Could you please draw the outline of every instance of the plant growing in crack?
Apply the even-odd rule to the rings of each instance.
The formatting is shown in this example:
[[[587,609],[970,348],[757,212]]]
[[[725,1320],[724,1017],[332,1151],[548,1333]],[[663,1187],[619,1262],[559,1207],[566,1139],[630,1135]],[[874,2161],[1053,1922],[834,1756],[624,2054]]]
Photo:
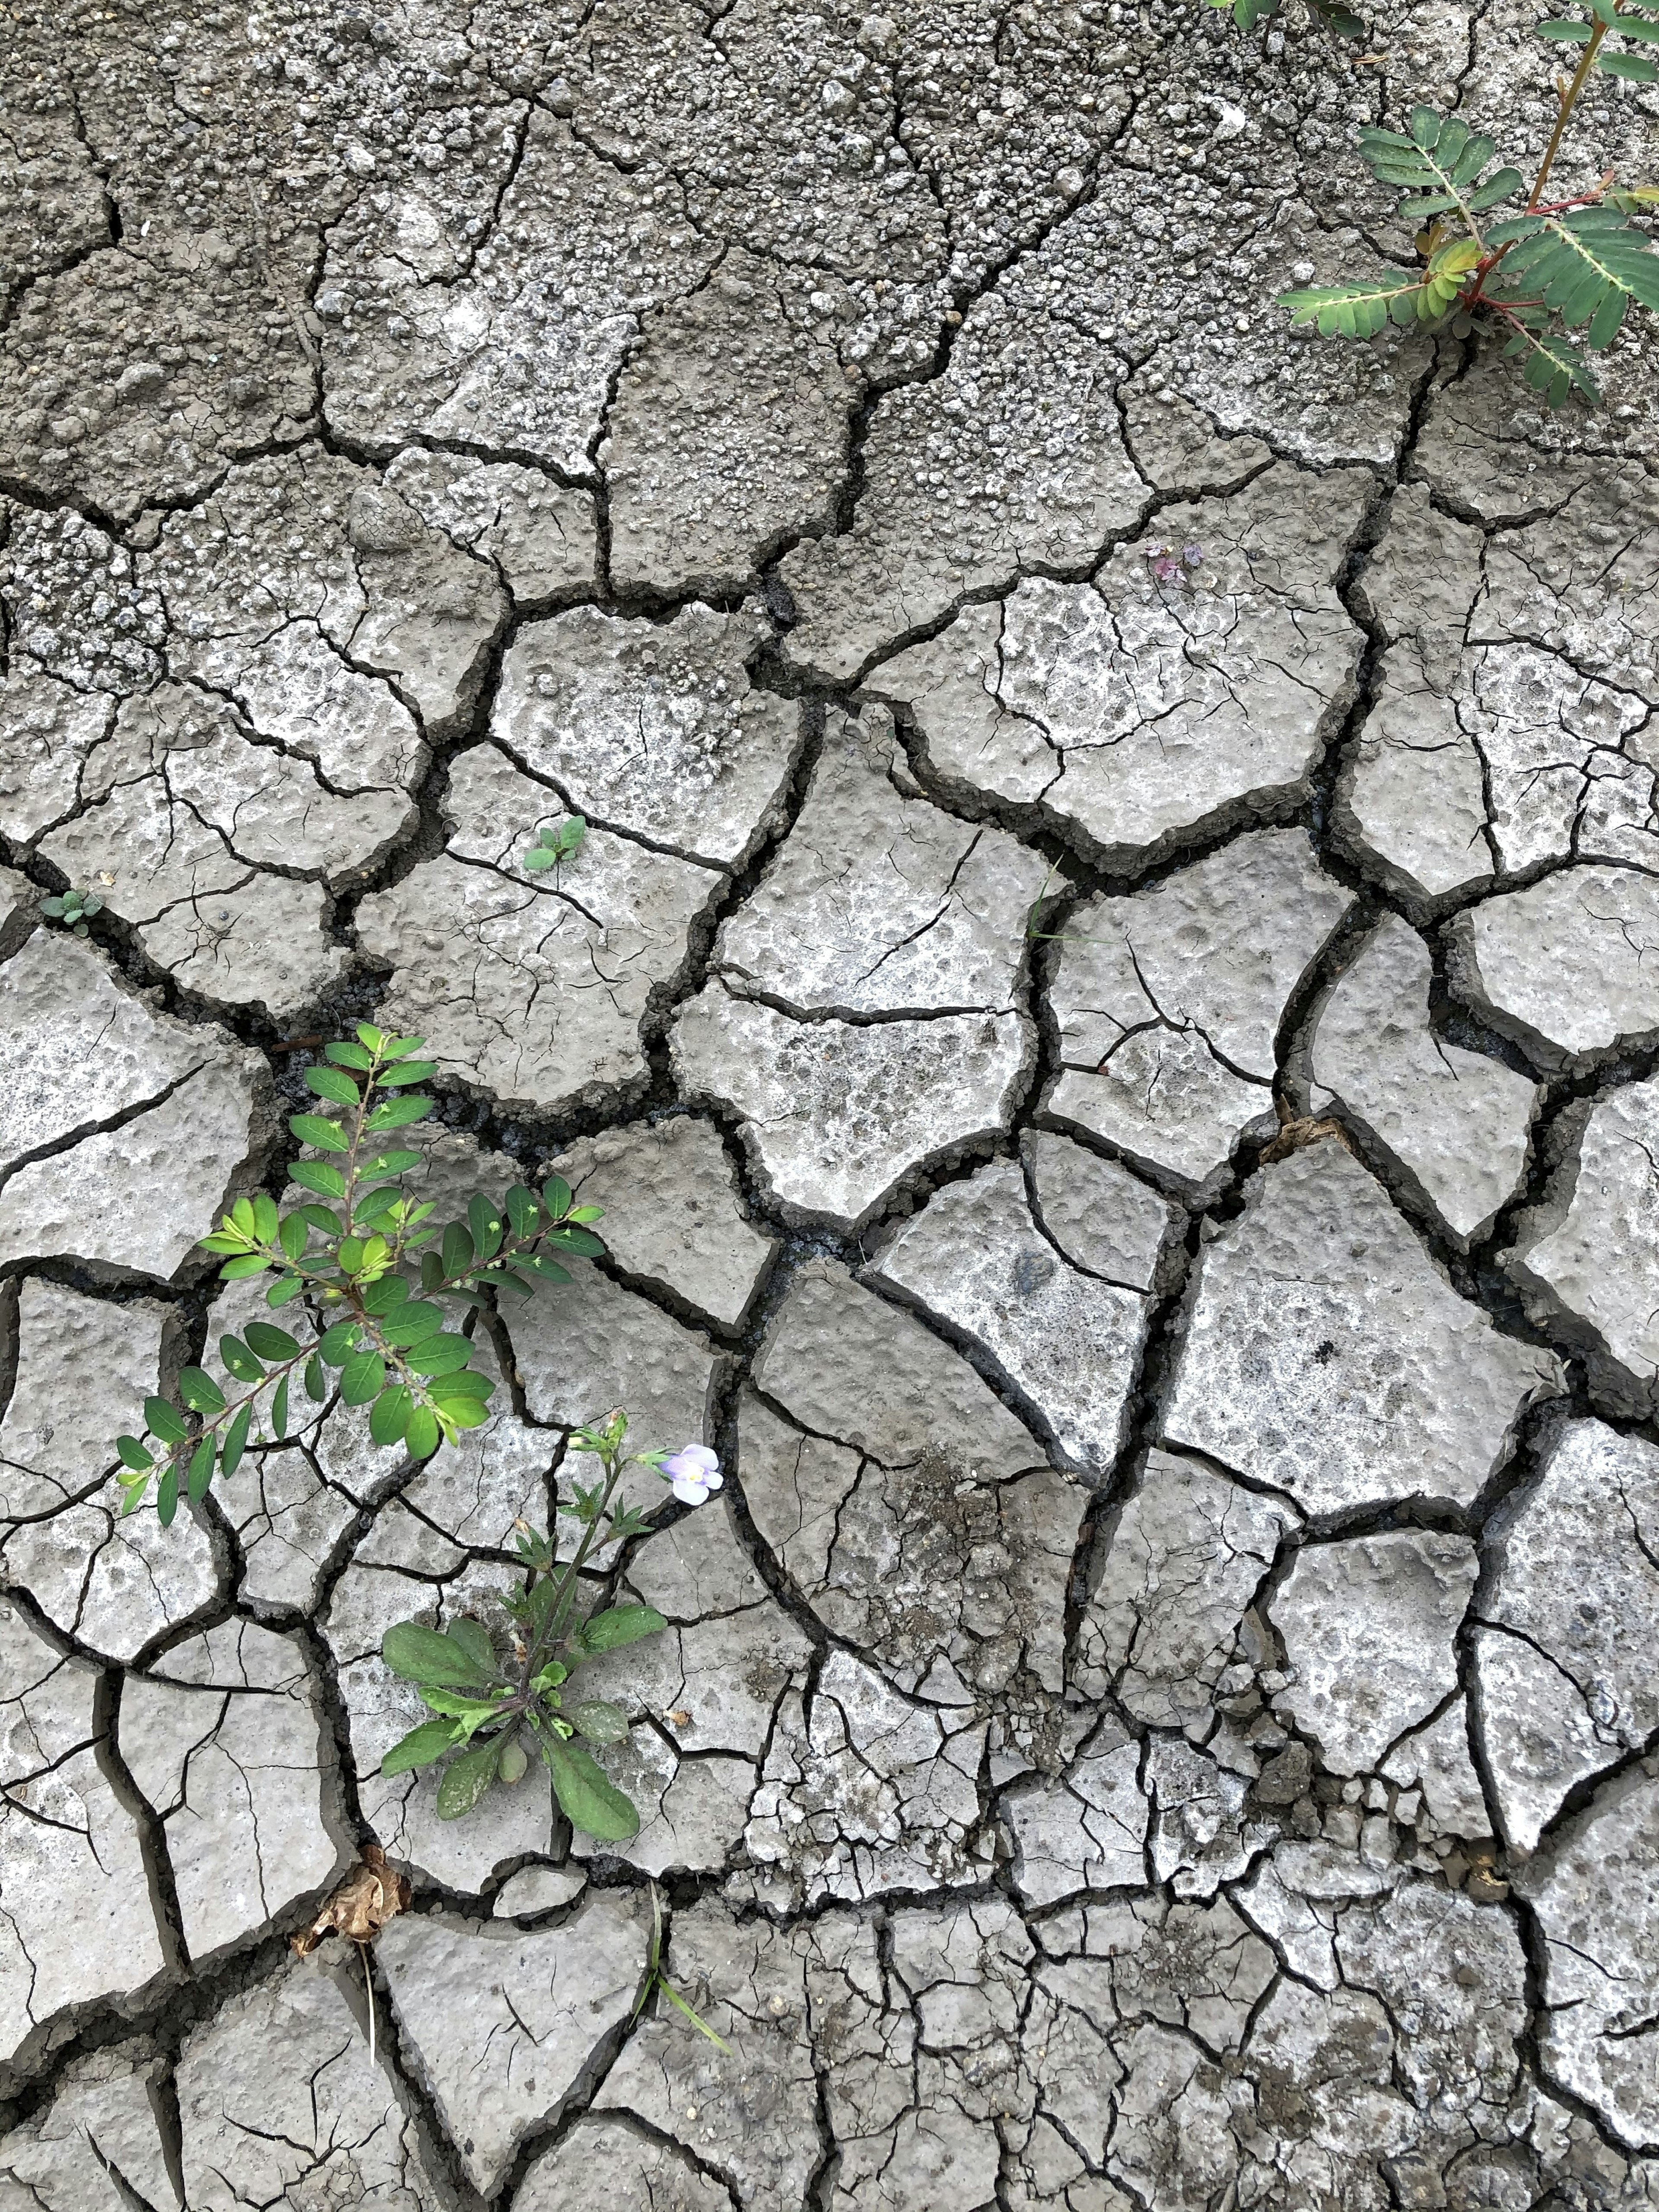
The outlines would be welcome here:
[[[576,1205],[568,1184],[555,1176],[537,1193],[515,1185],[500,1204],[480,1194],[470,1200],[465,1218],[440,1228],[429,1219],[435,1209],[404,1191],[404,1178],[422,1163],[418,1152],[381,1148],[388,1137],[428,1117],[433,1099],[414,1087],[434,1073],[436,1063],[416,1058],[422,1042],[363,1024],[304,1071],[307,1085],[334,1113],[291,1115],[290,1132],[319,1157],[296,1161],[291,1179],[312,1197],[283,1211],[265,1194],[239,1199],[201,1246],[221,1256],[226,1282],[271,1274],[265,1301],[274,1309],[302,1300],[309,1325],[301,1334],[259,1321],[219,1340],[226,1386],[199,1366],[186,1366],[177,1379],[178,1404],[158,1395],[144,1401],[146,1431],[159,1451],[129,1433],[117,1439],[125,1513],[138,1506],[153,1479],[162,1524],[174,1519],[181,1486],[192,1503],[235,1472],[252,1437],[279,1440],[289,1434],[293,1378],[318,1406],[330,1399],[333,1370],[343,1404],[368,1407],[371,1441],[420,1459],[486,1419],[495,1382],[471,1366],[475,1344],[446,1323],[491,1293],[529,1297],[539,1285],[571,1280],[562,1259],[593,1256],[605,1249],[589,1226],[602,1209]]]
[[[1310,14],[1316,22],[1344,38],[1357,39],[1364,36],[1365,27],[1361,19],[1340,4],[1340,0],[1307,0]],[[1238,29],[1247,32],[1279,13],[1283,0],[1208,0],[1209,5],[1231,13]]]
[[[617,1505],[616,1492],[629,1465],[657,1469],[682,1504],[698,1504],[722,1486],[718,1458],[701,1445],[631,1454],[626,1449],[628,1415],[620,1410],[572,1436],[573,1448],[596,1455],[601,1478],[559,1509],[576,1520],[582,1532],[573,1554],[561,1565],[550,1539],[520,1522],[515,1544],[526,1575],[522,1588],[504,1595],[514,1627],[510,1651],[501,1651],[485,1625],[465,1614],[442,1631],[413,1620],[392,1627],[382,1640],[382,1656],[391,1671],[411,1681],[435,1717],[419,1724],[386,1753],[380,1771],[388,1778],[447,1759],[435,1797],[438,1817],[454,1820],[473,1810],[497,1783],[521,1781],[533,1750],[548,1767],[559,1804],[574,1827],[601,1841],[623,1841],[639,1831],[638,1810],[585,1747],[616,1745],[629,1735],[628,1716],[613,1703],[570,1695],[570,1681],[583,1664],[661,1632],[667,1622],[650,1607],[626,1603],[584,1615],[580,1608],[580,1576],[597,1547],[643,1534],[651,1524],[636,1508]]]
[[[72,888],[62,895],[46,897],[40,902],[40,913],[83,939],[89,935],[88,921],[102,910],[104,901],[97,893]]]
[[[523,853],[521,865],[532,873],[545,872],[575,856],[585,837],[587,825],[584,817],[570,816],[556,825],[544,825],[535,842]]]
[[[1415,227],[1419,267],[1280,295],[1295,325],[1313,325],[1323,335],[1373,337],[1390,325],[1447,328],[1457,337],[1492,331],[1505,337],[1504,355],[1525,359],[1524,379],[1553,409],[1576,391],[1591,404],[1600,397],[1585,356],[1610,346],[1632,302],[1659,309],[1659,255],[1632,216],[1659,207],[1659,186],[1619,187],[1609,167],[1586,190],[1552,202],[1544,195],[1571,118],[1593,71],[1644,84],[1659,82],[1659,65],[1644,53],[1607,46],[1610,36],[1640,47],[1659,40],[1659,0],[1587,0],[1582,18],[1551,20],[1539,27],[1541,37],[1582,49],[1572,76],[1557,81],[1558,110],[1553,131],[1521,213],[1491,223],[1485,218],[1526,187],[1522,172],[1508,165],[1486,174],[1498,145],[1457,118],[1420,105],[1413,111],[1407,135],[1370,128],[1359,132],[1361,149],[1379,181],[1409,192],[1398,213]],[[1577,344],[1564,333],[1583,331]]]

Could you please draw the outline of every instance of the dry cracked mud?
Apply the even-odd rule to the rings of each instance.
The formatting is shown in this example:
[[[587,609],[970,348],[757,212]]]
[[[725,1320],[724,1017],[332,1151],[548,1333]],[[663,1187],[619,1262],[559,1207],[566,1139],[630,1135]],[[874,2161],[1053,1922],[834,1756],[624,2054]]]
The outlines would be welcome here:
[[[1353,158],[1352,130],[1435,99],[1536,150],[1549,127],[1547,61],[1517,0],[1377,0],[1363,53],[1285,18],[1244,37],[1200,0],[921,0],[890,13],[787,0],[9,0],[0,9],[0,2212],[1635,2212],[1659,2186],[1659,346],[1632,326],[1607,360],[1607,406],[1545,417],[1504,365],[1449,338],[1345,348],[1286,336],[1273,292],[1408,241]],[[302,1066],[331,1033],[375,1014],[428,1036],[441,1066],[428,1177],[448,1194],[556,1168],[605,1211],[606,1255],[486,1332],[497,1410],[456,1449],[410,1466],[332,1402],[175,1524],[118,1517],[110,1438],[249,1304],[194,1247],[228,1198],[285,1187]],[[648,1443],[713,1444],[726,1488],[601,1560],[608,1583],[670,1624],[613,1672],[641,1833],[621,1851],[571,1835],[542,1777],[440,1823],[431,1778],[377,1773],[420,1707],[378,1656],[386,1626],[498,1606],[515,1517],[543,1521],[582,1473],[571,1428],[623,1402]],[[413,1903],[364,1961],[287,1947],[372,1841],[410,1876]],[[1584,143],[1651,155],[1659,94],[1598,79]],[[669,1974],[721,2042],[643,1990],[656,1885]],[[538,874],[524,853],[569,811],[591,825],[575,861]],[[70,885],[104,901],[84,938],[40,911]]]

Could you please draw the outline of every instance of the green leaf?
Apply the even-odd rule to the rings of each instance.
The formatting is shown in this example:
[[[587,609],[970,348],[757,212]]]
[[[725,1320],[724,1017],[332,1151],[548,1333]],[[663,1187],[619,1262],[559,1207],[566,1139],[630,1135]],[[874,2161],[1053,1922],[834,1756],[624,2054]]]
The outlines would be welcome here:
[[[124,1434],[116,1439],[116,1448],[118,1458],[124,1466],[133,1470],[147,1471],[154,1468],[154,1455],[144,1448],[138,1439],[130,1435]]]
[[[449,1407],[468,1399],[483,1402],[493,1394],[495,1385],[490,1378],[469,1368],[430,1377],[424,1394],[434,1404]]]
[[[233,1418],[226,1433],[221,1453],[221,1478],[228,1479],[234,1474],[245,1450],[253,1411],[253,1401],[247,1400]]]
[[[495,1677],[493,1665],[482,1666],[468,1647],[450,1634],[415,1622],[394,1625],[386,1632],[381,1646],[382,1657],[391,1671],[407,1680],[443,1686],[488,1686]]]
[[[378,1446],[387,1447],[403,1439],[408,1427],[413,1409],[413,1396],[407,1386],[396,1385],[382,1391],[374,1402],[369,1417],[369,1430],[372,1441]]]
[[[433,1103],[429,1097],[416,1095],[391,1098],[374,1108],[364,1122],[365,1132],[372,1133],[417,1122],[428,1117],[432,1110]]]
[[[307,1066],[303,1071],[303,1079],[307,1087],[325,1101],[355,1109],[359,1103],[359,1089],[348,1074],[337,1067],[326,1064]]]
[[[1412,142],[1425,150],[1435,149],[1443,130],[1443,118],[1436,111],[1425,106],[1419,106],[1413,108],[1409,122],[1409,131]]]
[[[435,1414],[426,1406],[416,1406],[411,1415],[404,1439],[405,1449],[410,1457],[418,1461],[429,1457],[437,1448],[441,1439],[441,1432]]]
[[[462,1738],[463,1733],[452,1720],[440,1718],[421,1723],[395,1744],[384,1757],[379,1771],[383,1778],[389,1778],[434,1762]]]
[[[555,1222],[562,1220],[570,1210],[573,1196],[570,1187],[562,1177],[556,1175],[550,1177],[543,1186],[543,1201],[550,1216]]]
[[[341,1370],[341,1398],[344,1406],[354,1407],[368,1403],[386,1387],[386,1367],[384,1360],[378,1352],[369,1351],[353,1355],[343,1362]]]
[[[371,1024],[361,1023],[355,1025],[356,1036],[363,1047],[374,1054],[383,1054],[388,1042],[385,1033]]]
[[[394,1150],[379,1155],[361,1171],[360,1181],[400,1176],[420,1164],[422,1156],[418,1152],[408,1150]]]
[[[321,1196],[338,1199],[344,1197],[347,1186],[343,1176],[339,1170],[327,1163],[302,1160],[295,1163],[290,1171],[290,1181]]]
[[[279,1440],[286,1436],[288,1428],[289,1377],[284,1374],[273,1396],[271,1409],[271,1425],[273,1433]]]
[[[298,1212],[288,1216],[282,1224],[279,1239],[281,1248],[289,1262],[297,1265],[303,1257],[307,1240],[307,1224]]]
[[[401,1304],[396,1313],[380,1321],[380,1334],[390,1345],[400,1347],[412,1346],[425,1340],[442,1329],[447,1318],[441,1306],[417,1301]]]
[[[468,1650],[485,1678],[492,1680],[499,1678],[500,1668],[493,1642],[486,1628],[470,1616],[463,1614],[450,1624],[447,1632],[452,1638]]]
[[[473,1347],[465,1338],[441,1334],[421,1341],[404,1351],[404,1364],[416,1374],[431,1376],[450,1376],[468,1365]]]
[[[498,1748],[494,1741],[475,1747],[454,1759],[444,1772],[438,1789],[435,1808],[439,1818],[445,1820],[460,1818],[476,1808],[496,1780]]]
[[[307,1396],[314,1402],[320,1403],[328,1396],[328,1388],[323,1363],[319,1356],[314,1352],[307,1361],[304,1370],[303,1382]]]
[[[189,1460],[187,1480],[187,1494],[191,1503],[198,1503],[205,1495],[211,1483],[215,1469],[216,1440],[210,1433],[201,1437]]]
[[[481,1195],[475,1195],[470,1200],[467,1211],[468,1221],[477,1258],[486,1261],[493,1258],[501,1247],[503,1233],[501,1211]]]
[[[539,1212],[537,1200],[528,1188],[515,1184],[506,1192],[504,1206],[510,1228],[515,1238],[526,1237],[532,1231]]]
[[[340,1153],[349,1152],[349,1142],[338,1124],[307,1113],[289,1117],[289,1127],[292,1133],[301,1142],[327,1152]]]
[[[543,1755],[551,1773],[559,1803],[574,1828],[600,1841],[623,1841],[638,1833],[639,1814],[629,1799],[614,1786],[591,1755],[575,1745],[549,1735],[543,1740]]]
[[[1279,295],[1278,304],[1291,309],[1293,328],[1314,323],[1322,335],[1375,337],[1392,320],[1391,310],[1395,301],[1405,301],[1415,305],[1421,298],[1425,289],[1420,280],[1394,276],[1296,291]]]
[[[176,1513],[178,1499],[178,1473],[176,1462],[170,1461],[165,1468],[160,1479],[157,1489],[157,1510],[159,1521],[164,1528],[171,1525]]]
[[[219,1271],[222,1280],[231,1281],[247,1279],[267,1271],[272,1263],[264,1255],[252,1255],[229,1260]]]
[[[464,1276],[472,1266],[476,1255],[472,1239],[466,1228],[461,1223],[452,1223],[444,1230],[441,1248],[442,1270],[445,1279],[455,1279]]]
[[[602,1240],[590,1231],[581,1227],[568,1225],[550,1231],[544,1240],[544,1249],[555,1249],[571,1256],[595,1257],[602,1255],[606,1249]]]
[[[601,1744],[615,1744],[625,1740],[629,1732],[628,1715],[616,1705],[598,1698],[568,1702],[561,1707],[562,1715],[586,1737]]]
[[[267,1307],[276,1308],[286,1304],[301,1295],[304,1286],[303,1279],[297,1274],[284,1274],[265,1291]]]
[[[649,1607],[635,1604],[611,1607],[595,1615],[584,1623],[573,1642],[579,1642],[586,1653],[591,1656],[619,1649],[664,1630],[667,1625],[664,1616]]]
[[[331,1326],[319,1340],[317,1350],[322,1359],[330,1365],[342,1367],[356,1349],[356,1341],[361,1325],[355,1318],[347,1318]]]
[[[337,1236],[343,1233],[343,1224],[339,1217],[331,1208],[307,1203],[297,1206],[289,1218],[297,1218],[323,1236]]]
[[[373,1054],[360,1045],[347,1042],[334,1042],[325,1047],[325,1056],[328,1060],[337,1065],[364,1073],[372,1072],[374,1063]]]
[[[143,1403],[147,1431],[166,1444],[178,1444],[185,1442],[188,1435],[187,1427],[179,1413],[168,1401],[157,1396],[149,1396]]]
[[[220,1358],[228,1372],[238,1381],[258,1383],[264,1379],[264,1368],[247,1346],[233,1335],[224,1335],[219,1341]]]
[[[1595,65],[1598,70],[1626,81],[1650,84],[1659,80],[1659,64],[1644,57],[1622,53],[1610,53],[1603,51],[1596,56]]]
[[[480,1427],[489,1418],[488,1407],[471,1396],[448,1396],[442,1383],[428,1393],[441,1419],[441,1426],[459,1431]]]
[[[380,1088],[391,1089],[426,1081],[437,1073],[438,1062],[432,1060],[410,1060],[383,1073],[379,1079]]]
[[[364,1310],[378,1318],[388,1317],[406,1303],[410,1294],[410,1285],[401,1276],[392,1275],[383,1279],[361,1293]]]
[[[276,1238],[279,1226],[279,1214],[276,1203],[265,1192],[253,1194],[252,1203],[256,1235],[261,1244],[268,1244]]]
[[[555,1285],[568,1283],[573,1279],[568,1271],[552,1261],[539,1255],[525,1255],[516,1264],[531,1271],[544,1281]]]
[[[1591,26],[1583,22],[1571,21],[1562,19],[1553,19],[1535,27],[1536,34],[1547,40],[1578,44],[1588,43],[1593,33]]]
[[[539,872],[550,870],[557,865],[558,856],[555,852],[540,848],[532,848],[522,855],[522,865],[528,872]]]
[[[301,1348],[296,1340],[285,1331],[264,1322],[254,1321],[246,1325],[245,1334],[248,1346],[265,1361],[277,1361],[294,1358]]]
[[[1525,179],[1521,172],[1511,167],[1498,169],[1466,203],[1472,212],[1480,213],[1500,203],[1524,187]]]
[[[191,1410],[207,1416],[216,1416],[225,1409],[226,1401],[218,1386],[208,1374],[199,1367],[187,1366],[181,1370],[178,1380],[178,1386],[181,1398]]]

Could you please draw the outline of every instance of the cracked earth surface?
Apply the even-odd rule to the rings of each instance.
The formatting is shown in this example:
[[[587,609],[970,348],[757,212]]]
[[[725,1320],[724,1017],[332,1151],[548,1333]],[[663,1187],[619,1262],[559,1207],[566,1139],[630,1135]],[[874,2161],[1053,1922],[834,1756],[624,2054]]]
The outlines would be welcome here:
[[[1607,359],[1606,410],[1544,419],[1501,365],[1414,337],[1348,349],[1286,337],[1270,292],[1410,245],[1352,156],[1352,129],[1431,98],[1536,151],[1548,127],[1547,63],[1516,1],[1382,0],[1364,58],[1291,27],[1242,39],[1197,0],[924,0],[893,15],[790,0],[9,0],[0,58],[0,2212],[1587,2212],[1659,2203],[1659,349],[1632,329]],[[284,1187],[307,1055],[365,1015],[425,1035],[442,1065],[427,1180],[446,1199],[556,1167],[605,1212],[606,1256],[509,1318],[482,1315],[498,1410],[451,1452],[401,1465],[335,1404],[175,1524],[117,1517],[110,1441],[143,1397],[251,1309],[194,1248],[228,1196]],[[391,1622],[492,1615],[515,1516],[542,1522],[581,1473],[570,1428],[623,1402],[645,1441],[714,1444],[727,1486],[599,1565],[671,1626],[598,1683],[631,1717],[613,1765],[645,1816],[621,1855],[571,1834],[536,1778],[440,1824],[430,1778],[377,1771],[421,1708],[378,1656]],[[356,1955],[286,1948],[372,1840],[414,1883],[372,1954],[378,2048]],[[1641,167],[1659,97],[1598,78],[1583,143]],[[670,1973],[729,2047],[640,1991],[658,1881]],[[579,810],[590,834],[556,878],[520,865],[538,831]],[[106,902],[85,940],[38,911],[70,884]]]

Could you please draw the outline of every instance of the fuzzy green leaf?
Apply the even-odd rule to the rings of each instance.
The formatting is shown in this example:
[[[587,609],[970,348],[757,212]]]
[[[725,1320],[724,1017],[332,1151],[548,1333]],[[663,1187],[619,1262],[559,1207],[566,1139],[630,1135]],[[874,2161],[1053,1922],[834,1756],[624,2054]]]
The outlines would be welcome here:
[[[435,1810],[440,1820],[459,1819],[477,1808],[497,1778],[498,1747],[492,1741],[475,1747],[454,1759],[444,1772],[437,1790]]]
[[[463,1733],[452,1720],[438,1718],[420,1723],[391,1747],[383,1759],[380,1770],[381,1777],[389,1778],[434,1762],[461,1739]]]
[[[562,1716],[588,1740],[607,1745],[624,1741],[629,1733],[628,1716],[620,1707],[601,1699],[580,1699],[565,1703],[561,1709]]]
[[[559,1803],[574,1828],[602,1842],[627,1840],[639,1832],[639,1814],[629,1799],[611,1783],[591,1755],[575,1745],[550,1736],[543,1739],[543,1754],[550,1771]]]
[[[413,1621],[389,1627],[382,1639],[381,1654],[390,1670],[405,1679],[441,1686],[487,1686],[493,1679],[493,1666],[481,1666],[474,1653],[453,1636]]]

